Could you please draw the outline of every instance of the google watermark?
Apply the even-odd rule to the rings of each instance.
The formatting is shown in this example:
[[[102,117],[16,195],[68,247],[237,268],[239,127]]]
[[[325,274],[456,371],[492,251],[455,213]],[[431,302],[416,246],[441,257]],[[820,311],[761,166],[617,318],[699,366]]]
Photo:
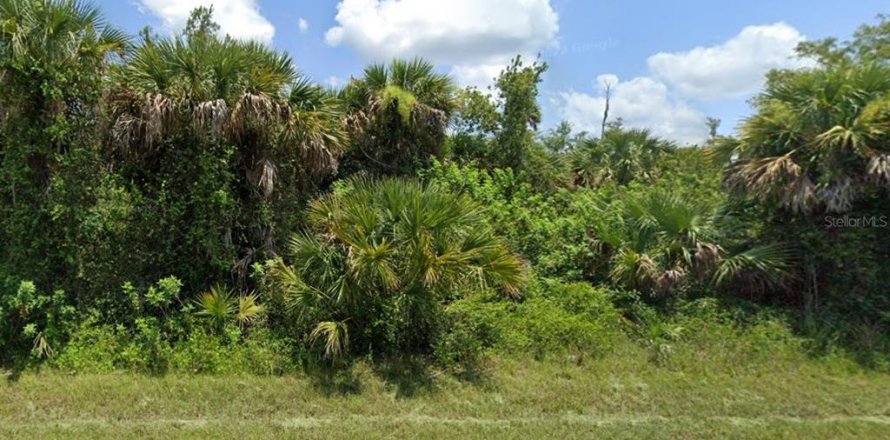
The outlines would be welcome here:
[[[853,216],[846,215],[842,216],[825,216],[825,226],[828,228],[886,228],[890,223],[887,216],[883,215],[879,216]]]

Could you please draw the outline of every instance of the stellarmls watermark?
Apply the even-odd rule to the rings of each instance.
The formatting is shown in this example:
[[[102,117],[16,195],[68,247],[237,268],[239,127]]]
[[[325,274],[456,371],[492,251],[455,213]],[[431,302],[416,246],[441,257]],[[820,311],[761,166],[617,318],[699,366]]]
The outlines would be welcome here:
[[[846,215],[842,216],[825,216],[824,219],[826,228],[886,228],[890,223],[888,220],[888,216],[883,215],[879,216],[853,216]]]

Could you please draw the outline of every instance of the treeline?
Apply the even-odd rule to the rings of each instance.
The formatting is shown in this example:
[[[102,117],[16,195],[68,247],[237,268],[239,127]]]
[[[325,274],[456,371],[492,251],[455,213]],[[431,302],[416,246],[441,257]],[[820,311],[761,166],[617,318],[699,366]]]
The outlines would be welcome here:
[[[98,10],[71,0],[0,0],[0,361],[22,365],[47,359],[71,369],[132,367],[152,371],[207,361],[209,352],[274,370],[283,363],[346,359],[361,355],[426,354],[446,364],[465,364],[492,347],[538,353],[571,349],[599,353],[611,346],[625,316],[636,322],[704,297],[741,307],[771,307],[798,317],[799,330],[824,342],[839,341],[861,353],[886,353],[890,347],[888,192],[890,183],[890,20],[861,27],[851,42],[827,40],[801,44],[799,54],[819,60],[815,68],[771,72],[736,137],[715,136],[698,148],[681,148],[646,131],[610,121],[601,137],[575,133],[567,123],[542,133],[538,89],[547,63],[516,58],[486,91],[460,88],[424,60],[398,60],[369,67],[339,90],[326,89],[301,76],[288,55],[262,45],[221,36],[210,9],[196,9],[182,33],[168,37],[146,30],[131,38],[107,23]]]

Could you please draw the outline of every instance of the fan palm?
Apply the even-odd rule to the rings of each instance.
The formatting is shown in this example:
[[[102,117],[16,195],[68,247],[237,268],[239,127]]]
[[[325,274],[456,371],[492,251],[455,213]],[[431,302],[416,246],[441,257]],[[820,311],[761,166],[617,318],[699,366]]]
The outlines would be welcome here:
[[[351,81],[339,94],[347,106],[349,127],[354,136],[354,160],[363,162],[370,161],[370,166],[385,174],[409,172],[415,162],[425,162],[439,153],[444,140],[448,121],[455,107],[453,86],[449,76],[434,72],[433,65],[419,58],[410,61],[394,60],[389,65],[375,64],[367,67],[362,77]]]
[[[264,196],[269,197],[274,190],[280,161],[294,162],[305,175],[292,176],[296,180],[333,172],[344,141],[341,119],[333,98],[298,74],[288,56],[256,43],[199,32],[165,39],[147,37],[115,72],[115,87],[112,107],[114,144],[118,151],[126,154],[153,151],[161,141],[179,133],[189,133],[200,139],[213,141],[226,140],[239,147],[246,174]],[[195,26],[199,30],[213,27]]]
[[[124,34],[106,22],[97,8],[77,0],[0,0],[0,122],[6,122],[14,115],[23,118],[29,127],[38,121],[51,125],[55,116],[65,112],[77,112],[88,121],[97,111],[97,88],[111,55],[123,53],[129,44]],[[47,136],[41,135],[38,143],[45,144]]]
[[[769,78],[765,89],[755,101],[757,113],[746,120],[742,127],[739,142],[731,147],[737,160],[730,168],[727,182],[733,188],[763,202],[806,213],[821,209],[831,212],[849,211],[858,197],[870,188],[890,186],[890,66],[879,64],[844,64],[809,70],[775,72]]]
[[[737,254],[729,254],[719,243],[718,214],[688,198],[656,191],[642,196],[632,196],[623,201],[600,208],[600,219],[591,225],[597,240],[594,244],[602,260],[606,260],[610,269],[607,277],[616,285],[661,294],[687,286],[694,281],[704,285],[720,286],[743,277],[753,289],[781,284],[786,275],[788,252],[784,247],[777,245],[749,249]]]
[[[650,178],[660,158],[669,153],[674,148],[672,144],[653,135],[648,130],[615,128],[607,130],[601,139],[589,139],[580,143],[579,147],[574,150],[572,160],[577,183],[587,186],[596,186],[610,181],[624,185],[635,179],[646,179]]]
[[[398,180],[376,181],[353,179],[344,191],[317,200],[312,204],[309,218],[310,230],[293,237],[290,243],[291,265],[277,262],[272,271],[276,284],[287,296],[296,316],[296,320],[312,340],[324,337],[327,355],[336,356],[348,347],[422,349],[429,341],[441,304],[468,292],[484,289],[498,289],[511,296],[517,296],[524,277],[524,265],[508,251],[502,240],[495,236],[484,218],[481,208],[465,196],[450,194],[443,188]],[[350,337],[360,337],[358,345]]]
[[[198,309],[197,315],[207,317],[217,329],[221,329],[229,322],[236,322],[242,329],[254,321],[265,311],[265,307],[258,303],[258,296],[255,292],[244,295],[237,295],[232,291],[219,286],[214,286],[199,296],[195,302]]]
[[[104,20],[98,8],[77,0],[0,0],[0,58],[3,62],[3,70],[34,67],[36,63],[61,69],[83,64],[87,62],[104,63],[110,53],[122,53],[128,43],[128,39],[122,32],[111,26]],[[37,71],[28,71],[31,75]]]

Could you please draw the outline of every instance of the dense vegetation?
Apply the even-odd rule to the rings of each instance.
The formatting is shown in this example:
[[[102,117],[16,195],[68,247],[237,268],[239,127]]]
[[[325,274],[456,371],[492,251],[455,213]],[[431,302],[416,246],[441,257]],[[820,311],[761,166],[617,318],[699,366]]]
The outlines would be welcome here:
[[[566,122],[543,133],[537,92],[547,63],[516,58],[486,91],[460,88],[422,59],[370,66],[340,89],[325,89],[299,74],[289,56],[265,46],[221,36],[210,9],[198,8],[181,34],[164,38],[147,29],[136,38],[119,33],[97,10],[75,0],[0,0],[0,366],[18,370],[43,366],[74,372],[249,372],[259,374],[338,371],[365,359],[375,366],[405,357],[456,373],[474,370],[492,354],[584,361],[633,346],[646,352],[654,368],[671,366],[681,342],[707,345],[743,359],[771,351],[851,358],[868,369],[890,369],[890,233],[890,20],[863,26],[849,43],[827,40],[801,44],[799,54],[817,60],[812,68],[770,72],[749,116],[733,137],[713,136],[704,146],[679,147],[646,131],[609,120],[601,137],[574,132]]]

